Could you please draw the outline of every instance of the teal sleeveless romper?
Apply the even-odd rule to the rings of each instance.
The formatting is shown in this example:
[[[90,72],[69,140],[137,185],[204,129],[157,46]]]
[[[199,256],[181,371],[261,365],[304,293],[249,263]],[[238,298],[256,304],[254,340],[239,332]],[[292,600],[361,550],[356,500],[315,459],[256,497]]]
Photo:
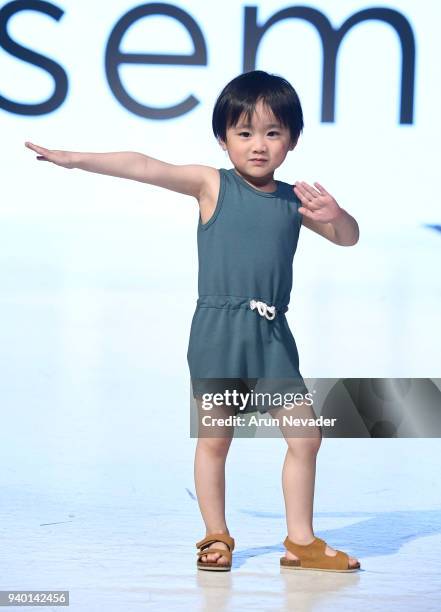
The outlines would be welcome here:
[[[192,321],[187,356],[194,397],[234,388],[240,391],[259,388],[259,382],[282,380],[285,389],[299,393],[308,393],[299,369],[299,358],[296,344],[285,315],[289,304],[292,285],[292,267],[301,225],[300,203],[291,185],[277,180],[276,192],[263,192],[251,186],[233,169],[222,169],[220,171],[220,189],[214,213],[207,223],[202,224],[200,216],[197,231],[199,274],[198,272],[198,299]]]

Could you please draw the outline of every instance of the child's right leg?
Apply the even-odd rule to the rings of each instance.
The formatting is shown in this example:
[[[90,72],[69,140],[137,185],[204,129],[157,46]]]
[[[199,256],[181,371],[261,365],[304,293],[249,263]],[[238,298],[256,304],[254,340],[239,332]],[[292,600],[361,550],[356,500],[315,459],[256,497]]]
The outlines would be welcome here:
[[[226,418],[232,414],[231,408],[223,406],[214,407],[208,412],[201,407],[201,401],[196,399],[199,418],[199,435],[195,455],[194,471],[196,492],[200,509],[206,528],[206,535],[220,533],[229,534],[225,516],[225,463],[234,432],[234,426],[211,426],[202,424],[202,417],[208,415],[213,418]],[[229,560],[218,552],[201,556],[200,561],[205,562],[217,562],[223,565],[228,564]],[[207,551],[211,548],[227,550],[228,548],[225,543],[217,541],[207,547]]]

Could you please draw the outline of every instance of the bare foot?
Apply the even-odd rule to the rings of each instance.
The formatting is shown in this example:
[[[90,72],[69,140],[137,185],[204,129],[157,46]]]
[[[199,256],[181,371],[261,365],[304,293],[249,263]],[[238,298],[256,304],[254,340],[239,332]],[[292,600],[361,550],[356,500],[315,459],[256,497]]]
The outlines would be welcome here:
[[[357,559],[349,557],[349,569],[355,569],[359,567],[359,563]],[[332,557],[336,555],[337,551],[330,546],[326,545],[325,554]],[[290,551],[286,550],[285,557],[289,560],[298,560],[298,557],[291,553]],[[295,542],[301,544],[309,544],[312,542]]]
[[[204,563],[208,561],[209,562],[216,562],[217,560],[218,565],[227,565],[230,563],[229,559],[219,553],[215,552],[213,553],[200,556],[200,561]],[[217,541],[202,549],[207,551],[212,548],[216,548],[225,550],[229,550],[228,546],[224,542]]]

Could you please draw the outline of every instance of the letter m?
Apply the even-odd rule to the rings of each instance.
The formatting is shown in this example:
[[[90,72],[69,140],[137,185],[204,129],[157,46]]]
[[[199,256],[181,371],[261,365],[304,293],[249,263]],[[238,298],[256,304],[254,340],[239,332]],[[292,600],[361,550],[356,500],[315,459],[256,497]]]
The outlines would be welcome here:
[[[315,27],[322,41],[323,59],[321,122],[334,122],[335,112],[335,94],[337,54],[342,40],[350,29],[363,21],[374,20],[382,21],[390,25],[397,33],[401,47],[401,58],[400,124],[413,124],[415,64],[415,41],[412,29],[406,18],[400,12],[386,8],[373,8],[360,11],[348,18],[338,29],[334,29],[326,16],[319,11],[305,6],[288,7],[276,13],[263,24],[257,25],[257,7],[250,6],[245,7],[244,32],[243,72],[255,70],[257,49],[263,36],[274,24],[289,18],[297,18],[307,21]]]

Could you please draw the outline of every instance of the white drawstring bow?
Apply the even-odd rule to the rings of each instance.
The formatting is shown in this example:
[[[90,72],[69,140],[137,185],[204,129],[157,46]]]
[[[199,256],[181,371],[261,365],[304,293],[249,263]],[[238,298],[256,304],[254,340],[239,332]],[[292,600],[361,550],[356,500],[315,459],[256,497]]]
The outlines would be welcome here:
[[[268,306],[265,302],[253,300],[250,301],[250,309],[253,310],[256,308],[261,316],[265,316],[269,320],[274,319],[276,315],[276,311],[275,306]],[[271,316],[267,315],[271,312]]]

